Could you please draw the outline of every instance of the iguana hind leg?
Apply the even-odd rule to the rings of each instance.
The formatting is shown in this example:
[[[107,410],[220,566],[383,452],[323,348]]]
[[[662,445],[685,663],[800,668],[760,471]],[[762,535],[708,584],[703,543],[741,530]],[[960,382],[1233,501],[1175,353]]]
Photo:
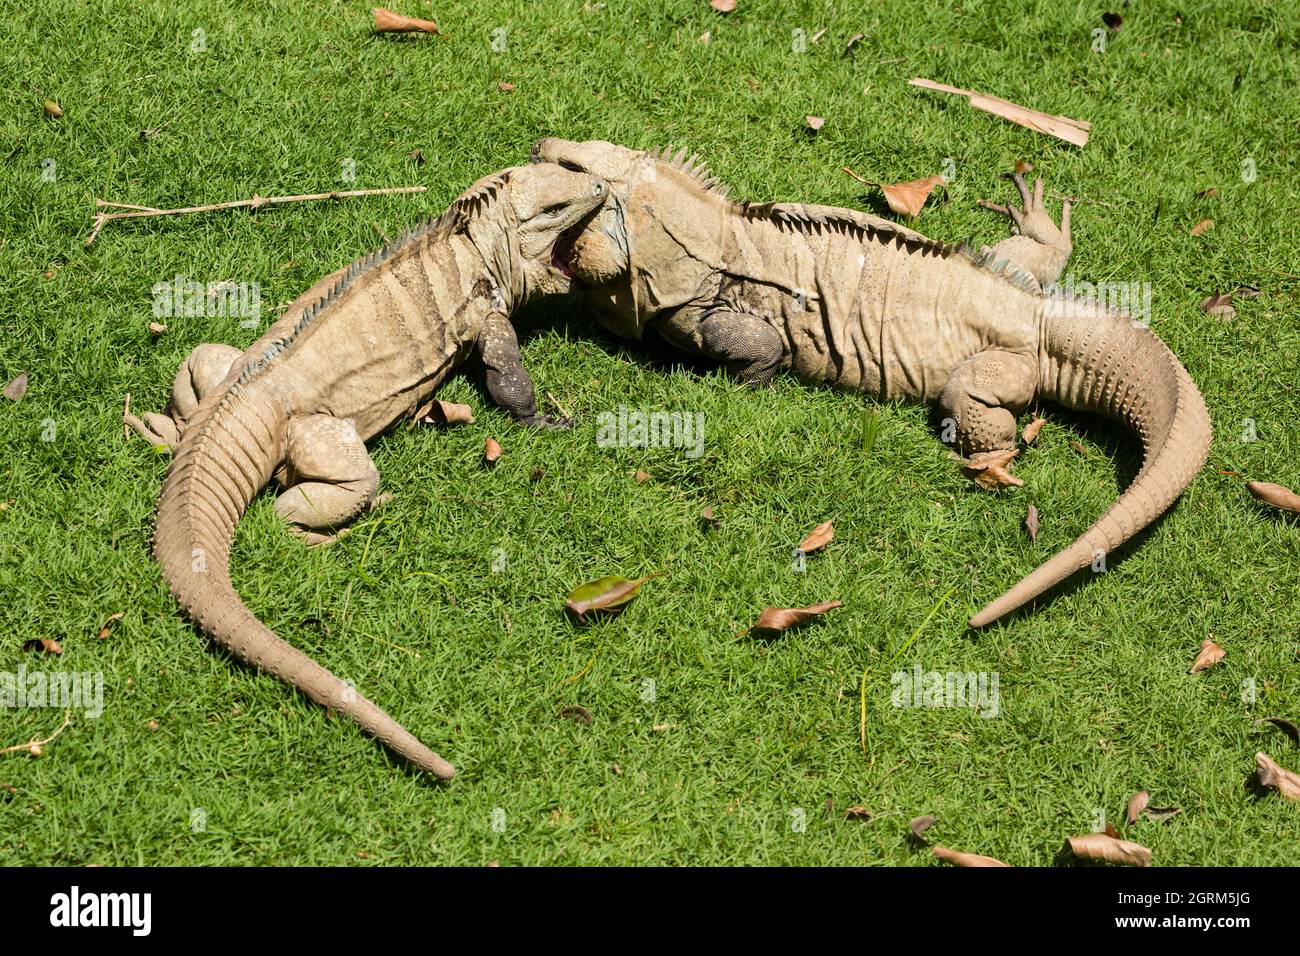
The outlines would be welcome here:
[[[952,430],[951,437],[958,451],[967,456],[1013,448],[1016,443],[1016,417],[1032,401],[1036,388],[1037,370],[1034,358],[1028,355],[990,349],[972,356],[955,369],[941,393],[938,404],[939,413],[947,418],[943,437],[947,440],[950,420]]]
[[[290,421],[288,450],[282,472],[282,483],[286,489],[276,498],[275,509],[311,545],[326,544],[336,539],[347,524],[368,509],[376,499],[379,482],[379,474],[352,422],[321,413]]]
[[[182,363],[173,381],[171,402],[163,413],[144,412],[140,417],[126,413],[123,421],[156,447],[174,447],[178,444],[188,419],[198,407],[204,396],[223,381],[234,363],[243,353],[236,347],[215,343],[205,343],[196,347]]]
[[[1012,260],[1036,278],[1041,286],[1057,282],[1073,252],[1070,234],[1070,219],[1071,205],[1068,199],[1063,203],[1060,228],[1053,221],[1043,201],[1043,179],[1037,179],[1031,192],[1022,176],[1016,172],[1003,175],[1012,180],[1021,198],[1023,208],[1018,208],[1012,203],[1001,205],[981,202],[984,208],[1007,215],[1019,233],[997,244],[993,249],[995,256]]]

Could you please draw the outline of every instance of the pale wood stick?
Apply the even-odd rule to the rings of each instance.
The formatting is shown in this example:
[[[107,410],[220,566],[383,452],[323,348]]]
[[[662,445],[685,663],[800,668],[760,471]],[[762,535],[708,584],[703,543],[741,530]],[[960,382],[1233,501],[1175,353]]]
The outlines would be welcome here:
[[[123,219],[148,218],[162,216],[188,214],[234,208],[252,208],[296,202],[360,197],[365,196],[422,193],[428,189],[424,185],[378,189],[342,191],[274,197],[263,197],[255,195],[251,198],[212,204],[171,209],[155,209],[141,208],[135,211],[116,213],[100,213],[95,216],[93,230],[84,243],[85,247],[91,244],[108,221]]]
[[[71,711],[67,711],[62,725],[49,737],[42,739],[34,739],[26,743],[14,745],[0,750],[0,754],[6,754],[26,750],[30,752],[33,748],[37,748],[37,754],[40,748],[57,738],[71,723]]]

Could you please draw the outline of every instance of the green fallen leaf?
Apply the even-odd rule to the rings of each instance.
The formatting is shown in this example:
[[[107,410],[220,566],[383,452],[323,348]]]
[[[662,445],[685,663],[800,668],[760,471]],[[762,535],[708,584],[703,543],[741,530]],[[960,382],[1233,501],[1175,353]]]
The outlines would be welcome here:
[[[609,610],[621,607],[633,598],[645,582],[663,573],[659,572],[637,579],[629,579],[619,576],[606,576],[579,586],[571,591],[567,596],[565,606],[580,619],[591,610]]]

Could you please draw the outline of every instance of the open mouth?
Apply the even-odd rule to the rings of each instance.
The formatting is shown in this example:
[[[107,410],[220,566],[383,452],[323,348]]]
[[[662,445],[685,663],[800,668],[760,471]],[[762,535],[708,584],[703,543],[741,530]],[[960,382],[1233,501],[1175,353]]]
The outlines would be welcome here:
[[[574,278],[574,274],[570,264],[574,254],[574,242],[582,227],[581,225],[562,234],[553,246],[551,253],[551,266],[570,279]]]

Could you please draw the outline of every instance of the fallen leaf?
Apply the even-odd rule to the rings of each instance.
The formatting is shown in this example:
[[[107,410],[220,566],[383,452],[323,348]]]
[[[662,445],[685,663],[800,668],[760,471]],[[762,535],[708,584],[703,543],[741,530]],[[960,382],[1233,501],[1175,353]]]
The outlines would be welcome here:
[[[715,516],[712,506],[707,506],[702,509],[700,517],[703,522],[710,527],[715,529],[721,527],[721,520]]]
[[[1234,294],[1235,297],[1246,299],[1253,298],[1261,294],[1261,289],[1252,285],[1241,285],[1236,290]]]
[[[763,609],[756,623],[743,633],[750,633],[762,638],[775,638],[787,629],[804,623],[833,609],[844,606],[840,600],[822,602],[802,608],[783,608],[767,607]]]
[[[634,474],[634,479],[637,484],[642,484],[650,479],[651,475],[646,471],[638,469]]]
[[[1128,802],[1126,809],[1126,820],[1129,825],[1133,825],[1142,811],[1146,808],[1149,803],[1149,792],[1146,790],[1142,790],[1133,795]]]
[[[1277,764],[1261,751],[1255,754],[1257,769],[1255,777],[1261,787],[1277,791],[1285,800],[1300,800],[1300,774],[1285,769]]]
[[[664,732],[676,728],[677,725],[673,723],[660,723],[652,726],[652,732]]]
[[[1213,228],[1215,221],[1207,218],[1198,222],[1191,228],[1190,233],[1193,237],[1199,236]]]
[[[990,94],[960,88],[919,77],[909,80],[909,85],[967,97],[972,107],[989,113],[1032,130],[1050,135],[1080,147],[1087,144],[1091,123],[1063,116],[1050,114],[1027,108]]]
[[[159,724],[156,720],[152,719],[148,721],[147,727],[151,731],[157,731],[159,728]]]
[[[703,45],[707,45],[711,40],[711,31],[706,31],[697,38],[697,42]]]
[[[1198,306],[1208,314],[1229,318],[1233,318],[1236,314],[1232,293],[1224,293],[1217,290],[1214,294],[1201,301]]]
[[[1204,639],[1200,651],[1191,668],[1191,673],[1196,673],[1207,669],[1215,665],[1226,655],[1226,651],[1210,639]]]
[[[914,217],[919,214],[929,195],[935,187],[946,183],[944,176],[937,174],[926,178],[907,182],[892,184],[879,184],[881,189],[891,210],[898,214]]]
[[[112,625],[117,621],[124,617],[126,611],[120,611],[112,614],[106,619],[97,636],[101,640],[106,639],[109,635]]]
[[[845,813],[845,820],[859,819],[863,820],[867,820],[871,819],[872,815],[871,811],[865,806],[852,806],[847,809]]]
[[[544,477],[546,473],[546,469],[539,467],[535,467],[530,473],[530,481],[534,483],[541,481]]]
[[[1081,443],[1076,440],[1072,440],[1068,443],[1072,449],[1079,454],[1086,457],[1088,454],[1088,450]]]
[[[417,165],[424,165],[427,161],[425,156],[420,148],[417,148],[407,153],[407,158]]]
[[[1119,839],[1104,833],[1091,833],[1086,835],[1067,837],[1066,845],[1076,858],[1143,867],[1149,866],[1151,862],[1151,850],[1141,845],[1127,840]]]
[[[1300,496],[1281,485],[1268,482],[1250,481],[1247,485],[1248,492],[1257,499],[1275,507],[1294,512],[1300,512]]]
[[[1217,188],[1208,188],[1197,193],[1196,195],[1198,199],[1212,198],[1217,196],[1218,192]]]
[[[827,31],[827,28],[821,28],[810,39],[810,43],[815,44],[824,36]]]
[[[946,847],[936,845],[932,847],[932,853],[939,860],[950,863],[959,867],[1010,867],[1006,863],[991,857],[957,851]]]
[[[0,789],[3,789],[11,795],[15,795],[18,793],[18,789],[14,786],[8,783],[0,782]]]
[[[492,466],[500,459],[503,453],[502,449],[498,442],[491,437],[486,437],[484,445],[484,460],[487,465]]]
[[[816,525],[800,543],[797,549],[807,554],[820,550],[833,539],[833,524],[830,520]]]
[[[473,411],[470,405],[449,402],[433,399],[417,416],[420,421],[425,423],[449,425],[466,424],[471,424],[475,422]],[[496,457],[500,457],[500,448],[498,444]]]
[[[577,705],[567,705],[559,709],[559,716],[570,718],[579,723],[589,726],[593,723],[593,718],[589,711],[584,707]]]
[[[167,332],[167,327],[165,324],[157,322],[149,322],[148,329],[151,334],[157,335]]]
[[[1033,444],[1036,440],[1046,422],[1046,419],[1036,415],[1031,422],[1026,425],[1022,432],[1022,441],[1027,445]]]
[[[1027,508],[1027,512],[1024,521],[1024,525],[1032,542],[1036,542],[1040,526],[1039,513],[1034,504],[1030,503]]]
[[[644,583],[653,578],[660,576],[663,571],[637,579],[629,579],[619,576],[606,576],[579,586],[567,595],[565,604],[568,609],[581,619],[587,613],[594,610],[608,610],[621,607],[634,597]]]
[[[32,639],[24,642],[23,649],[25,652],[38,651],[54,655],[61,655],[62,651],[61,645],[56,641],[52,639],[40,638],[42,639]]]
[[[736,0],[710,0],[710,6],[716,11],[723,13],[728,13],[733,11],[736,6]]]
[[[1023,486],[1024,482],[1008,470],[1009,462],[1019,454],[1018,448],[1004,451],[990,453],[967,461],[962,468],[962,473],[973,480],[981,487],[994,492],[1004,487]]]
[[[501,92],[512,92],[515,88],[514,84],[506,81],[498,82],[498,90]]]
[[[27,392],[29,378],[28,374],[25,370],[17,376],[4,387],[3,394],[9,400],[15,402],[20,401]]]
[[[933,824],[936,819],[933,815],[925,815],[913,818],[909,823],[909,828],[911,833],[914,838],[924,844],[928,844],[928,840],[925,839],[924,834]]]
[[[43,112],[46,117],[53,119],[57,119],[63,117],[63,111],[57,102],[50,99],[45,99],[43,103]]]
[[[1153,822],[1164,822],[1181,813],[1183,809],[1172,807],[1150,807],[1145,810],[1145,816]]]
[[[1102,14],[1102,21],[1111,32],[1120,32],[1124,21],[1122,15],[1112,12],[1106,12]]]
[[[1257,724],[1266,722],[1271,724],[1286,734],[1292,741],[1295,745],[1300,746],[1300,729],[1291,721],[1285,718],[1279,717],[1265,717],[1256,722]]]
[[[973,468],[978,468],[993,465],[1006,468],[1020,453],[1020,449],[1016,448],[982,453],[972,456],[967,465]]]
[[[374,23],[374,32],[378,33],[389,32],[424,32],[434,34],[439,34],[438,25],[432,21],[407,17],[393,12],[385,8],[378,7],[371,9]]]
[[[821,129],[826,120],[822,117],[811,115],[806,115],[805,118],[808,129],[814,133]]]
[[[1103,831],[1105,835],[1115,839],[1120,839],[1120,835],[1114,824],[1107,820]]]
[[[845,47],[843,55],[848,56],[856,56],[853,52],[854,48],[861,40],[865,39],[865,34],[861,33],[855,33],[848,41]]]
[[[1021,160],[1017,160],[1014,164],[1013,169],[1018,174],[1023,175],[1032,171],[1033,167],[1029,161]]]

